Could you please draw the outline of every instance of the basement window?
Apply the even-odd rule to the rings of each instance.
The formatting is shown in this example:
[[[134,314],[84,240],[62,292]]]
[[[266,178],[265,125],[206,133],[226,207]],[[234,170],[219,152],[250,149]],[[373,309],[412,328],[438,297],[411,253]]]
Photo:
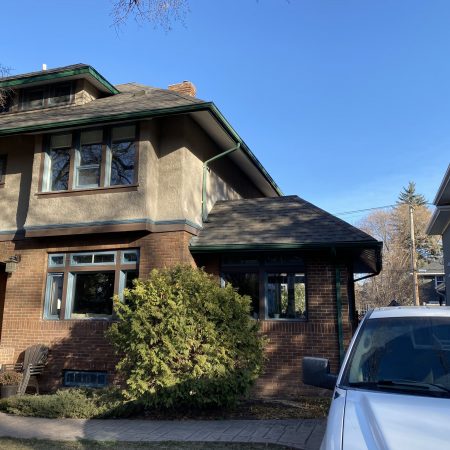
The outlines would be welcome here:
[[[107,372],[101,371],[87,371],[69,370],[64,371],[64,378],[63,385],[66,387],[78,387],[101,388],[107,386]]]

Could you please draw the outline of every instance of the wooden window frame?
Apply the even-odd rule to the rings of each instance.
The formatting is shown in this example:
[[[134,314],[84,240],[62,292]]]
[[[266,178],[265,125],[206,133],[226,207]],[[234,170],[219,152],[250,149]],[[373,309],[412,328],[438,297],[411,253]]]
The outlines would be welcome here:
[[[114,317],[114,310],[112,316],[99,317],[99,318],[90,317],[82,318],[78,317],[72,318],[70,310],[72,297],[68,299],[68,296],[72,296],[73,282],[72,277],[78,273],[95,272],[114,272],[114,294],[120,297],[123,291],[122,274],[129,271],[136,271],[139,275],[139,248],[123,249],[103,250],[64,252],[49,252],[47,258],[47,270],[46,287],[44,297],[44,305],[43,316],[44,320],[112,320]],[[50,309],[49,301],[50,297],[48,290],[49,285],[48,280],[52,274],[62,274],[63,278],[63,288],[60,313],[59,317],[51,316],[47,313]],[[72,256],[82,254],[110,254],[115,253],[115,262],[103,264],[99,263],[72,264]],[[129,253],[134,251],[138,257],[136,263],[123,263],[123,253]],[[64,255],[64,265],[50,266],[50,257],[55,255]]]
[[[65,195],[78,195],[81,193],[90,193],[130,190],[135,190],[138,185],[140,150],[140,130],[139,123],[132,123],[100,127],[96,127],[76,130],[63,133],[57,133],[46,135],[43,141],[44,145],[44,150],[42,154],[38,191],[37,195],[50,196],[56,195],[58,196]],[[131,184],[115,185],[111,186],[107,177],[111,170],[110,166],[108,173],[107,160],[111,166],[111,161],[112,129],[124,126],[129,126],[131,125],[135,127],[135,135],[133,140],[117,140],[113,142],[133,142],[135,147],[133,181]],[[81,145],[81,134],[86,131],[93,131],[96,130],[102,130],[102,158],[100,166],[100,175],[99,186],[83,187],[75,187],[76,173],[76,157]],[[51,149],[50,144],[52,135],[63,134],[72,134],[72,142],[70,152],[70,163],[69,172],[68,189],[59,191],[43,190],[49,187],[49,183],[47,177],[51,176],[46,168],[48,156]]]
[[[279,322],[307,322],[309,310],[308,293],[308,277],[305,263],[300,261],[280,263],[276,262],[274,263],[266,261],[267,254],[254,258],[258,260],[258,264],[233,264],[221,263],[220,273],[221,283],[223,279],[221,274],[230,273],[259,273],[259,310],[258,319],[261,320]],[[267,297],[267,281],[269,273],[299,273],[303,275],[305,279],[305,306],[304,317],[298,318],[272,318],[268,317]]]
[[[75,98],[74,83],[65,81],[66,82],[57,83],[49,85],[31,87],[22,89],[20,93],[20,110],[23,111],[37,110],[56,107],[61,106],[65,106],[73,103]],[[62,103],[55,104],[50,100],[54,97],[55,89],[59,85],[70,85],[70,90],[69,101]],[[33,91],[37,91],[42,89],[43,95],[42,105],[37,107],[31,107],[27,106],[26,99],[28,93]]]

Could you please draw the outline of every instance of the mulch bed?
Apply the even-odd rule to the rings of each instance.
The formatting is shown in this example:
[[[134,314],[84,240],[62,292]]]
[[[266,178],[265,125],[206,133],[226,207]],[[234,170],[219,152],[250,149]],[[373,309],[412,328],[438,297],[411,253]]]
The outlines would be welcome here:
[[[176,409],[164,411],[148,411],[143,415],[136,416],[133,418],[157,420],[209,420],[238,419],[242,420],[247,419],[251,420],[266,419],[321,419],[327,417],[331,399],[319,397],[303,397],[295,400],[286,401],[280,400],[250,400],[242,402],[232,409],[222,409],[184,410]]]

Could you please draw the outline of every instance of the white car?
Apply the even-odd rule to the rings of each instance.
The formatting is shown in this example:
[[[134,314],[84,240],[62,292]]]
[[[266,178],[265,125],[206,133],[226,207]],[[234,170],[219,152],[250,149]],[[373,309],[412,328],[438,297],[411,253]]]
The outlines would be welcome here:
[[[348,349],[338,376],[330,374],[328,360],[321,358],[303,358],[303,380],[305,384],[332,389],[334,393],[321,450],[450,450],[450,307],[390,307],[377,309],[367,313],[357,330]]]

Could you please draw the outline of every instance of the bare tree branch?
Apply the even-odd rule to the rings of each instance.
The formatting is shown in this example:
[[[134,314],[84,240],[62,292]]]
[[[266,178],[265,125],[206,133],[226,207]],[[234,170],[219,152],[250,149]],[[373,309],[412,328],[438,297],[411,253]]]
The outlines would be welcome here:
[[[390,211],[377,211],[370,214],[360,223],[359,227],[377,239],[383,241],[383,269],[379,275],[357,284],[355,288],[357,307],[358,311],[364,311],[368,308],[388,305],[393,300],[402,305],[412,304],[413,295],[409,262],[410,250],[409,217],[408,206],[402,203],[397,206]],[[442,245],[439,237],[426,235],[426,228],[431,216],[431,212],[424,204],[415,207],[415,220],[416,246],[419,267],[442,257]]]
[[[123,24],[132,16],[138,22],[148,22],[153,23],[155,27],[160,27],[166,31],[170,31],[174,22],[184,23],[186,15],[189,10],[188,0],[115,0],[112,10],[112,15],[114,19],[114,25],[118,27]]]
[[[10,93],[9,90],[5,89],[0,89],[0,110],[5,107],[9,98]],[[4,66],[0,63],[0,79],[9,75],[11,70],[11,68]]]

